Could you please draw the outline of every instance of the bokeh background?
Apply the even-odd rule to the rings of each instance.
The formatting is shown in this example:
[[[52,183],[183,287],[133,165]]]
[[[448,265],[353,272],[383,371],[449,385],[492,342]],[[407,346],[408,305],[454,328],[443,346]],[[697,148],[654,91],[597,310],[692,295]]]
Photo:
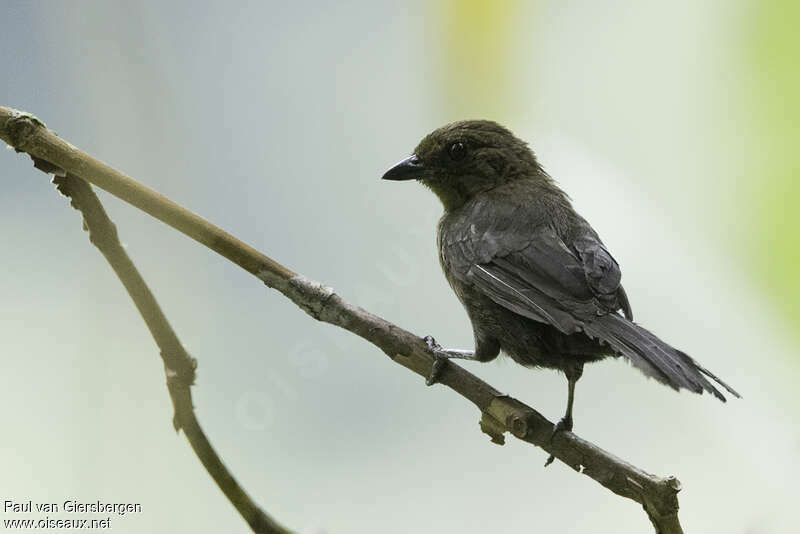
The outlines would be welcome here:
[[[468,348],[473,341],[467,318],[439,272],[433,237],[439,201],[417,184],[380,183],[382,171],[409,153],[423,134],[448,121],[466,118],[495,118],[532,143],[545,167],[569,193],[619,260],[638,321],[690,353],[741,391],[745,399],[727,403],[666,389],[617,360],[589,366],[576,393],[576,432],[652,473],[677,475],[682,482],[681,519],[687,532],[784,533],[795,531],[800,467],[800,371],[799,182],[800,90],[797,2],[685,1],[664,2],[232,2],[0,2],[0,104],[31,111],[74,144],[207,218],[291,268],[334,287],[343,297],[421,335],[434,334],[443,345]],[[642,510],[557,463],[544,471],[545,452],[511,440],[500,449],[479,432],[476,409],[442,386],[429,388],[359,338],[313,320],[240,269],[122,202],[102,194],[127,246],[200,368],[195,395],[198,414],[222,456],[250,494],[282,523],[306,533],[507,532],[640,533],[652,528]],[[0,498],[60,503],[67,499],[142,503],[144,513],[111,520],[115,532],[246,532],[246,526],[210,480],[181,436],[171,431],[171,409],[158,352],[120,284],[81,230],[79,217],[30,162],[8,150],[0,157],[0,337],[3,438],[0,442]],[[555,419],[562,413],[566,392],[564,376],[499,361],[465,367]]]

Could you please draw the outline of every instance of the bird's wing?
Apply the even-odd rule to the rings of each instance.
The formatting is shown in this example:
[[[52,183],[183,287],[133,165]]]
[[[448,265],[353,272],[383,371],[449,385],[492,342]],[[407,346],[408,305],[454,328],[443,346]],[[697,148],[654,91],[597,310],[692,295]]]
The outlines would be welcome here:
[[[616,293],[620,283],[621,273],[614,259],[600,246],[583,243],[584,254],[568,247],[551,228],[543,227],[530,234],[528,244],[521,249],[501,252],[486,262],[473,264],[468,273],[471,282],[494,301],[524,316],[551,324],[567,335],[581,330],[581,323],[592,320],[599,315],[604,315],[617,310]]]
[[[724,401],[724,397],[707,378],[715,381],[738,397],[736,392],[684,353],[672,347],[630,320],[630,309],[620,285],[621,274],[618,265],[591,230],[584,232],[568,246],[550,226],[525,227],[502,216],[495,218],[482,229],[470,224],[454,225],[456,232],[447,232],[441,239],[443,261],[451,264],[451,271],[496,303],[522,316],[551,325],[564,334],[582,332],[606,345],[614,352],[627,358],[644,373],[676,389],[685,388],[698,393],[707,391]],[[627,318],[615,313],[621,307]]]
[[[518,314],[542,322],[550,324],[566,334],[582,330],[581,323],[615,311],[620,308],[619,298],[621,273],[617,263],[592,232],[585,232],[568,247],[550,226],[526,227],[506,217],[495,217],[483,228],[471,225],[454,225],[459,231],[447,233],[442,244],[443,256],[465,280],[497,303]]]

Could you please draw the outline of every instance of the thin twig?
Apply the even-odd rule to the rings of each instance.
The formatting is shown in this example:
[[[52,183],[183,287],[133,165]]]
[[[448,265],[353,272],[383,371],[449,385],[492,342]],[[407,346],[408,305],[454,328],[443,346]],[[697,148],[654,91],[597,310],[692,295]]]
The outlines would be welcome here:
[[[329,288],[295,273],[198,216],[63,141],[33,116],[0,106],[0,137],[15,148],[47,161],[94,184],[175,228],[232,261],[290,299],[315,319],[339,326],[356,334],[377,346],[395,362],[424,377],[429,377],[434,360],[425,343],[417,336],[365,310],[344,301]],[[464,369],[451,363],[438,376],[438,381],[474,403],[482,413],[480,427],[497,443],[503,443],[505,432],[543,449],[574,469],[592,478],[614,493],[633,500],[643,506],[658,534],[682,534],[678,518],[678,492],[681,486],[673,476],[664,478],[649,474],[569,432],[558,433],[551,441],[553,424],[535,410],[517,400],[502,394]]]
[[[100,201],[88,183],[70,173],[64,173],[50,164],[33,156],[36,168],[57,174],[53,180],[60,192],[71,199],[71,205],[83,215],[84,228],[89,234],[89,239],[102,253],[126,289],[150,331],[160,351],[165,368],[168,389],[174,408],[173,425],[176,430],[182,430],[194,451],[216,483],[254,532],[269,534],[287,534],[291,532],[280,525],[263,511],[240,486],[227,469],[210,443],[195,416],[190,388],[195,378],[196,360],[188,355],[141,275],[119,241],[116,227],[105,211]]]

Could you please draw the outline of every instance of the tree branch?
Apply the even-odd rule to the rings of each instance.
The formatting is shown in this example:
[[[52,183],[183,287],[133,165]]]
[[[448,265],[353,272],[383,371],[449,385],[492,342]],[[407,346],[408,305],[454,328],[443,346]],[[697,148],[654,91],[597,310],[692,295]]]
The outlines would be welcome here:
[[[63,141],[33,116],[0,106],[0,137],[16,149],[46,161],[103,189],[164,222],[227,258],[283,294],[314,318],[346,329],[374,344],[395,362],[424,377],[430,374],[434,359],[421,338],[361,308],[344,301],[331,289],[297,274],[203,219]],[[437,377],[439,381],[476,405],[481,412],[480,426],[496,443],[503,444],[505,432],[543,449],[574,469],[592,478],[611,491],[642,505],[658,534],[682,534],[678,518],[678,493],[681,484],[673,477],[663,478],[647,473],[570,432],[560,432],[551,440],[553,424],[536,411],[519,401],[501,393],[466,370],[450,362]]]
[[[227,469],[207,438],[194,413],[191,390],[195,378],[196,360],[187,354],[145,281],[120,243],[116,229],[90,185],[83,180],[33,156],[35,167],[46,172],[55,174],[53,181],[61,193],[71,199],[71,205],[82,213],[84,229],[89,233],[90,242],[100,250],[126,289],[150,331],[159,349],[165,368],[168,389],[174,408],[173,425],[176,431],[182,429],[195,453],[221,490],[254,532],[268,534],[290,534],[290,530],[285,529],[263,511],[240,486]]]

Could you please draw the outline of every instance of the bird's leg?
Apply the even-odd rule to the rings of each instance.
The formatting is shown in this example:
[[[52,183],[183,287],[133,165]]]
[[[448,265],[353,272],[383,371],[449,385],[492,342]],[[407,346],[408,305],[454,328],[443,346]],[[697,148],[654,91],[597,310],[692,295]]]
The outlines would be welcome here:
[[[426,380],[426,384],[430,386],[436,383],[439,375],[449,359],[461,359],[474,360],[478,359],[475,355],[475,351],[442,348],[435,340],[432,336],[426,336],[424,339],[428,348],[433,354],[435,359],[429,375]]]
[[[565,414],[554,427],[553,435],[554,434],[561,430],[571,431],[573,427],[573,419],[572,414],[573,410],[575,386],[578,379],[582,376],[583,366],[582,364],[566,371],[568,383],[568,400]]]
[[[573,427],[573,419],[572,415],[574,398],[575,384],[582,375],[583,369],[583,363],[568,366],[564,371],[568,381],[568,398],[566,412],[564,416],[554,425],[551,437],[551,442],[557,433],[564,430],[571,431]],[[555,457],[551,454],[546,461],[545,468],[554,461]]]

